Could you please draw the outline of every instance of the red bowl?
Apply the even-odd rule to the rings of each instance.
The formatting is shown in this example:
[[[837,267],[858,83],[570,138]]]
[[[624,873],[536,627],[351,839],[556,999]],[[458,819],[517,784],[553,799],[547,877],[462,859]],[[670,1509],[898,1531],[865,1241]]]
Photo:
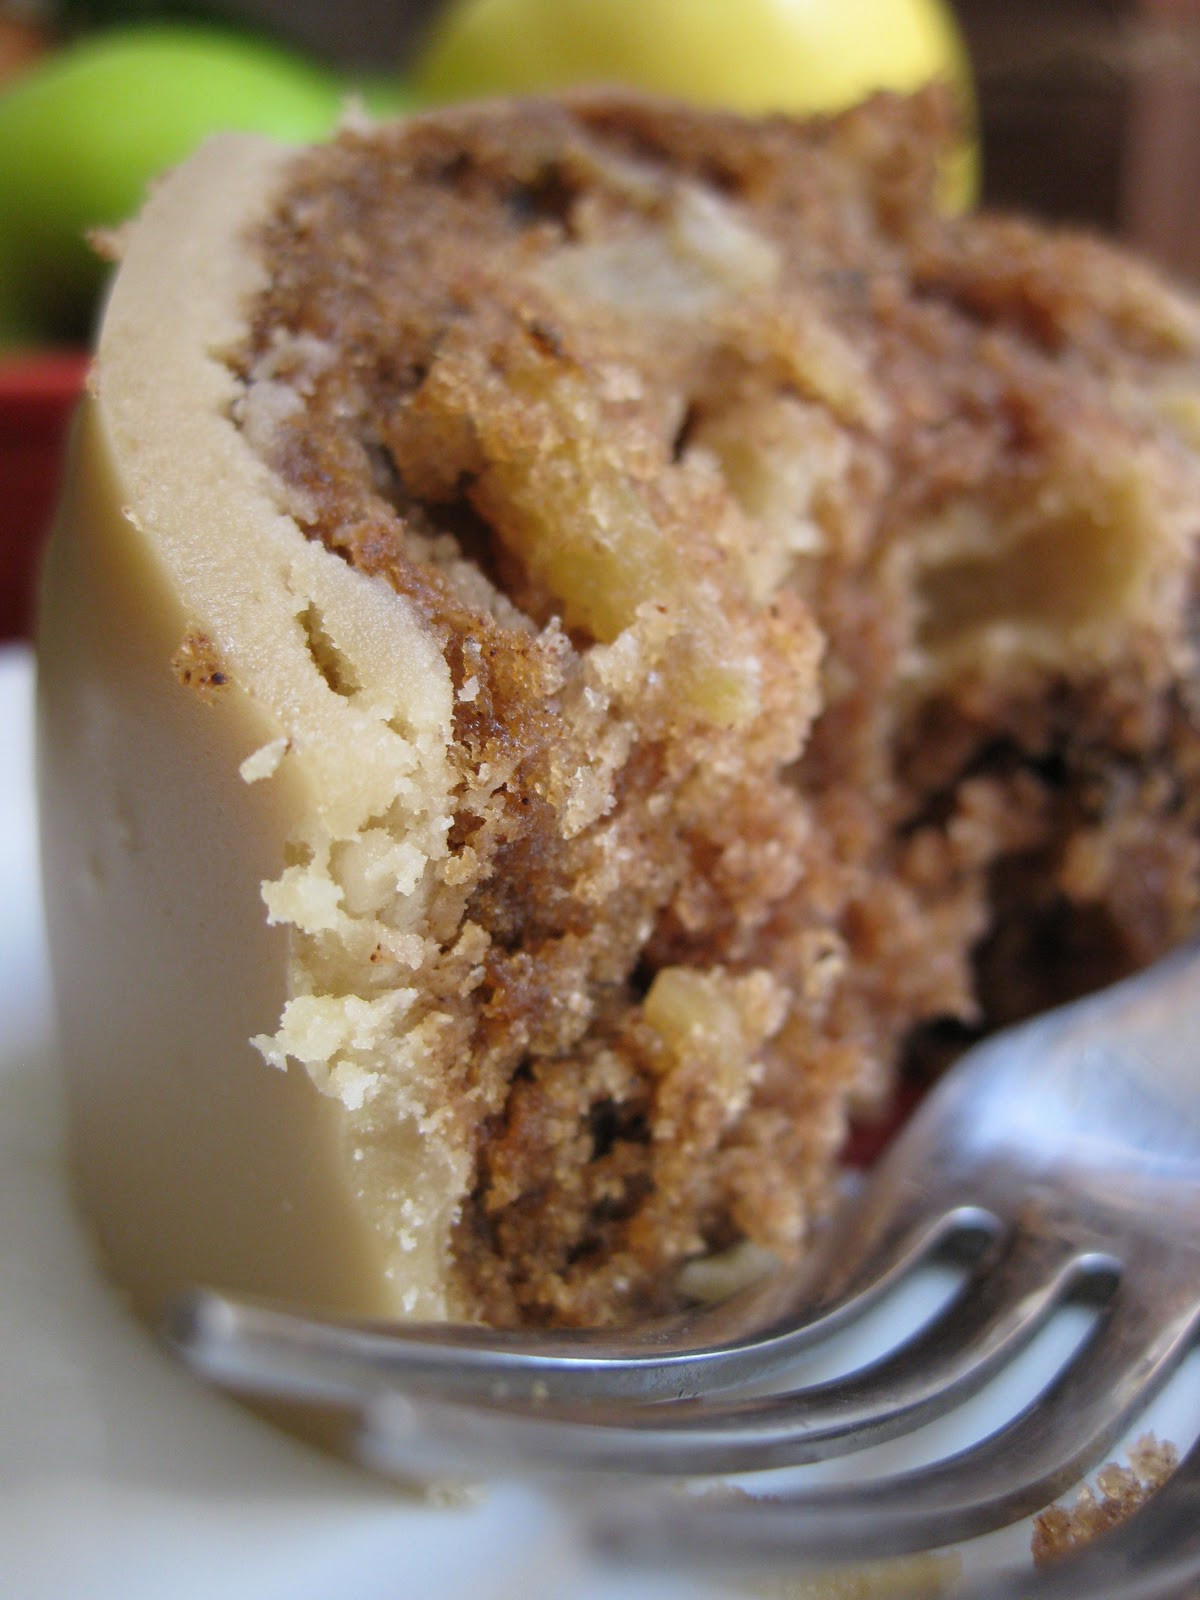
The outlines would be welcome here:
[[[84,352],[69,350],[0,355],[0,641],[31,637],[35,594],[41,551],[58,492],[66,437],[72,413],[83,386],[89,360]]]

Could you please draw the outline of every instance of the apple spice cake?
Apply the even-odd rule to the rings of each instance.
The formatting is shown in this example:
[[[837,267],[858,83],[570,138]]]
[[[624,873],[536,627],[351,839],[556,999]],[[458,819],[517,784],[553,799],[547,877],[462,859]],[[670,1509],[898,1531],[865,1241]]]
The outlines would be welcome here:
[[[935,196],[954,128],[936,94],[875,100],[834,119],[747,121],[634,98],[595,96],[452,109],[290,152],[241,138],[216,142],[165,181],[126,237],[47,572],[41,652],[41,757],[47,897],[81,1191],[114,1267],[144,1305],[196,1278],[370,1312],[568,1326],[628,1319],[676,1305],[693,1272],[740,1250],[794,1255],[828,1196],[851,1116],[883,1105],[899,1074],[929,1072],[975,1032],[1119,975],[1187,934],[1200,897],[1196,543],[1200,530],[1200,319],[1195,304],[1113,246],[1006,218],[943,216]]]

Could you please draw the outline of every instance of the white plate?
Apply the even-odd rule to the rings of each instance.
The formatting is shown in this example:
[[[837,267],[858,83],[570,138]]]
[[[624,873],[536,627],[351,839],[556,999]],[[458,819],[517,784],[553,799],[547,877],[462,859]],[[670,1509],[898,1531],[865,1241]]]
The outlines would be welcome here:
[[[334,1595],[353,1600],[503,1600],[569,1596],[574,1600],[714,1595],[713,1587],[680,1577],[657,1582],[595,1570],[580,1555],[564,1519],[535,1490],[507,1485],[467,1503],[437,1507],[417,1501],[305,1448],[190,1380],[131,1318],[93,1265],[84,1229],[71,1208],[62,1157],[61,1114],[37,873],[31,747],[32,667],[26,650],[0,649],[0,1587],[9,1600],[325,1600]],[[1060,1348],[1078,1338],[1081,1324],[1067,1317],[1057,1324],[1003,1383],[920,1436],[808,1472],[810,1479],[844,1478],[880,1466],[889,1469],[953,1449],[985,1431],[1042,1380]],[[852,1365],[942,1298],[947,1281],[932,1272],[859,1334],[839,1341],[836,1365]],[[1151,1420],[1182,1446],[1200,1426],[1200,1363],[1194,1359]],[[1027,1560],[1027,1529],[980,1541],[966,1556],[968,1567]]]

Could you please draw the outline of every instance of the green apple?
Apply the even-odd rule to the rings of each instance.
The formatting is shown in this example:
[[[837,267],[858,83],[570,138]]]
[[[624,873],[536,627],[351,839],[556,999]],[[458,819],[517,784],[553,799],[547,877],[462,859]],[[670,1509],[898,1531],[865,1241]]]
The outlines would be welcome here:
[[[343,90],[331,74],[268,43],[230,32],[200,26],[163,24],[102,32],[50,56],[15,80],[0,98],[0,342],[77,338],[86,333],[105,267],[85,241],[88,229],[116,225],[138,209],[150,179],[188,154],[207,134],[224,129],[257,131],[286,140],[305,140],[326,133],[340,114]]]
[[[841,109],[877,89],[912,90],[936,77],[948,80],[958,91],[967,119],[972,116],[973,98],[967,52],[947,0],[653,0],[453,0],[433,32],[411,78],[416,91],[431,101],[544,90],[587,82],[620,84],[744,112],[817,112]],[[955,202],[966,203],[973,187],[973,150],[964,147],[962,169],[953,180]]]

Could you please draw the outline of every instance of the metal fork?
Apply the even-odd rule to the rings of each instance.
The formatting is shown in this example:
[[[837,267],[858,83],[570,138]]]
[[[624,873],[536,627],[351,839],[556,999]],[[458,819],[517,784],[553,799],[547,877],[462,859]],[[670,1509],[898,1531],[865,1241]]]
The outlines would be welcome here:
[[[966,1399],[1014,1357],[1067,1298],[1084,1290],[1097,1312],[1089,1335],[1039,1396],[987,1438],[933,1465],[845,1487],[697,1499],[669,1492],[597,1501],[593,1532],[610,1550],[728,1560],[831,1562],[862,1557],[865,1528],[874,1557],[954,1543],[1021,1518],[1065,1492],[1102,1459],[1179,1364],[1200,1333],[1200,945],[1169,957],[1141,976],[992,1038],[970,1052],[933,1092],[808,1260],[720,1305],[652,1323],[630,1333],[501,1334],[474,1327],[357,1324],[200,1290],[177,1308],[168,1336],[195,1370],[238,1391],[353,1405],[364,1416],[357,1448],[372,1465],[401,1476],[562,1471],[717,1476],[816,1461],[912,1430]],[[844,1329],[922,1262],[949,1245],[972,1247],[973,1257],[951,1302],[898,1348],[843,1378],[797,1386],[790,1375],[810,1348]],[[1196,1494],[1192,1458],[1173,1495]],[[1185,1577],[1200,1578],[1200,1550],[1193,1545]]]

